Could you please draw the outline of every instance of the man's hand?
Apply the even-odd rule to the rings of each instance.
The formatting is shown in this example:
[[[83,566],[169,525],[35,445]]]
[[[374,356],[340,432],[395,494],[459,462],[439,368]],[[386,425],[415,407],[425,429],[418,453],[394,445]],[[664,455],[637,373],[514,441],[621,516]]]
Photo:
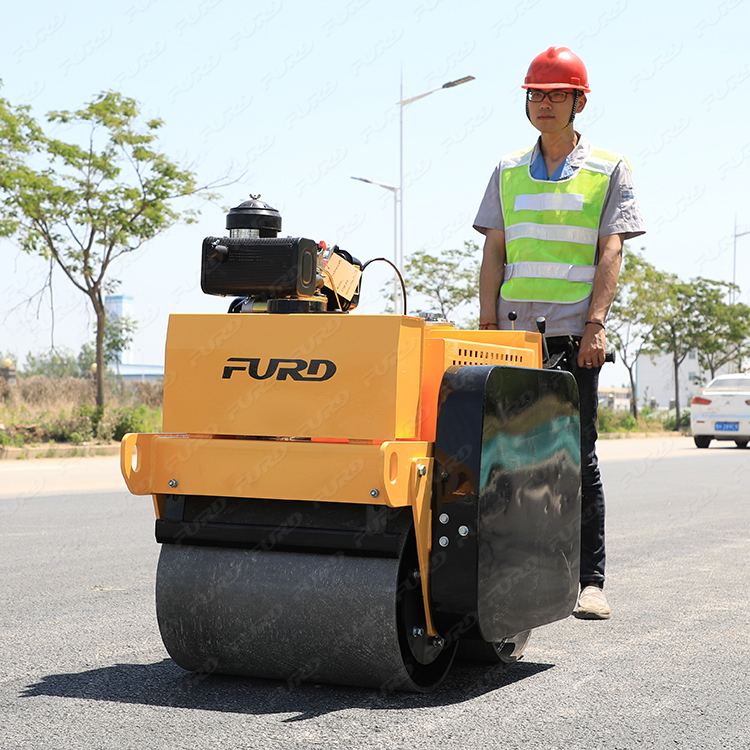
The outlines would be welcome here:
[[[582,368],[587,368],[600,367],[604,364],[606,351],[606,334],[604,328],[594,323],[589,323],[581,340],[578,356],[578,366]]]

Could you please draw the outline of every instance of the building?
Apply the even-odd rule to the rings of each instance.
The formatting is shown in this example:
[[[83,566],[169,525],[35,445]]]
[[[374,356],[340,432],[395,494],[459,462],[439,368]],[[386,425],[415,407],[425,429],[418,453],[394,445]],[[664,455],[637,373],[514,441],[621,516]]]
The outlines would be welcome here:
[[[112,366],[119,377],[126,381],[156,381],[163,380],[164,372],[164,365],[150,365],[134,363],[133,349],[129,346],[120,353],[119,359]],[[114,319],[125,317],[135,321],[135,307],[133,297],[125,295],[110,295],[105,298],[106,314]]]

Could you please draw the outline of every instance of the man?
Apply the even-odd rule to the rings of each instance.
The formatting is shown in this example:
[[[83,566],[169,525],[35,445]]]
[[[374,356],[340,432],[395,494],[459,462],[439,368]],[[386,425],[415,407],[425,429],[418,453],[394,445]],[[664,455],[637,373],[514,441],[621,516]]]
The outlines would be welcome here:
[[[480,329],[511,329],[508,313],[516,312],[515,328],[535,331],[538,316],[546,318],[546,339],[551,354],[567,350],[573,352],[570,369],[578,384],[580,401],[582,469],[582,501],[580,594],[574,615],[586,619],[608,619],[611,611],[603,590],[605,577],[604,498],[595,448],[597,436],[598,375],[606,354],[606,317],[615,294],[624,241],[644,233],[645,229],[634,193],[629,167],[622,156],[592,146],[573,128],[574,117],[584,109],[589,91],[587,71],[582,61],[566,47],[551,47],[533,60],[525,80],[527,117],[541,135],[533,149],[504,156],[491,178],[473,226],[486,236],[480,278]]]

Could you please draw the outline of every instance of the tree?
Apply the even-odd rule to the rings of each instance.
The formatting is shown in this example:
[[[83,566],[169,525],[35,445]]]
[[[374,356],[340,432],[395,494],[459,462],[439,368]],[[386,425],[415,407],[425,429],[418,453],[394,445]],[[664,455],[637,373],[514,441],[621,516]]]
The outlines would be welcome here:
[[[712,325],[703,331],[697,353],[701,369],[710,371],[712,380],[716,375],[716,371],[723,365],[733,360],[741,360],[750,354],[750,346],[747,341],[750,336],[750,307],[741,303],[728,304],[714,294],[706,300],[705,313]],[[731,284],[721,284],[728,290],[737,288]]]
[[[106,320],[105,324],[104,347],[104,360],[105,364],[109,364],[120,363],[122,352],[132,343],[137,326],[136,322],[127,316],[109,316]]]
[[[137,101],[108,91],[77,111],[49,112],[47,122],[54,126],[70,126],[84,144],[66,142],[47,135],[30,114],[29,106],[14,107],[0,97],[0,235],[16,237],[24,251],[55,262],[93,308],[96,322],[97,406],[104,406],[104,393],[106,313],[103,299],[119,282],[111,277],[113,262],[182,220],[194,221],[194,210],[179,211],[173,207],[174,199],[198,194],[209,197],[205,187],[197,187],[195,175],[157,150],[156,139],[162,121],[155,118],[140,125]]]
[[[39,375],[52,378],[81,377],[88,372],[82,368],[83,362],[80,354],[77,358],[71,351],[65,348],[56,348],[36,355],[29,353],[26,358],[22,372],[25,377],[35,376]]]
[[[448,320],[460,307],[478,300],[479,269],[480,265],[477,255],[479,248],[474,241],[464,241],[464,250],[456,249],[443,250],[438,256],[432,255],[423,250],[418,250],[410,255],[405,266],[404,281],[407,291],[422,295],[436,305],[435,310]]]
[[[679,387],[679,367],[691,351],[696,351],[700,357],[702,352],[713,352],[713,356],[718,355],[716,348],[728,343],[727,331],[733,331],[732,336],[738,337],[737,345],[745,339],[748,329],[727,323],[723,333],[718,320],[737,314],[738,305],[726,305],[724,299],[733,285],[723,282],[710,280],[699,277],[685,283],[671,275],[665,275],[666,284],[662,292],[657,292],[649,315],[653,316],[648,321],[654,325],[648,340],[648,350],[654,353],[668,353],[672,355],[675,390],[676,424],[679,430],[680,418]]]
[[[635,381],[635,368],[639,357],[648,344],[651,335],[659,318],[656,308],[666,285],[665,275],[644,259],[640,253],[630,250],[626,245],[624,253],[624,261],[616,294],[608,317],[607,332],[620,356],[620,360],[628,370],[631,394],[631,409],[634,419],[638,419],[638,410]]]

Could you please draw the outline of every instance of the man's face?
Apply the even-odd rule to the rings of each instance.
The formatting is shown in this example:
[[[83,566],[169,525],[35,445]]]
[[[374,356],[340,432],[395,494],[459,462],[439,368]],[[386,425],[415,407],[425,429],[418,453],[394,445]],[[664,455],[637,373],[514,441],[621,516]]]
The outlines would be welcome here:
[[[528,89],[527,96],[529,117],[533,125],[542,133],[553,133],[565,129],[570,122],[575,93],[573,89],[567,89],[545,92],[534,89]],[[581,93],[578,100],[577,113],[583,110],[586,102],[585,94]]]

